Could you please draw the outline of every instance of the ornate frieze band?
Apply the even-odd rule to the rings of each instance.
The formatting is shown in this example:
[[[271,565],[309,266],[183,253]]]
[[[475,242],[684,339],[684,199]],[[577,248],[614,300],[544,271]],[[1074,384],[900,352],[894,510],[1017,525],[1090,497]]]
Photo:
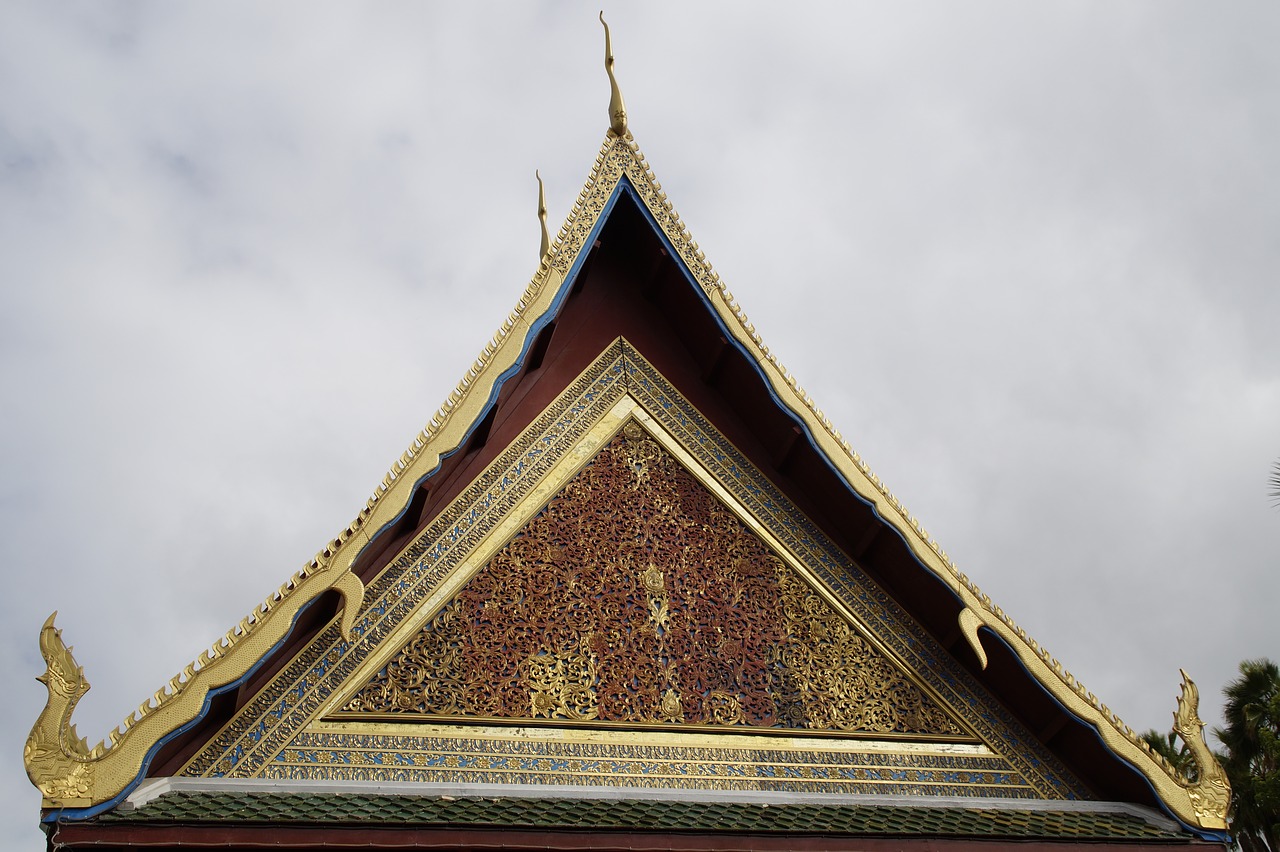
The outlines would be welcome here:
[[[401,726],[411,732],[399,734],[317,730],[298,736],[263,773],[270,778],[341,780],[367,780],[373,775],[383,782],[600,785],[605,778],[612,785],[636,787],[774,790],[801,790],[826,793],[1017,798],[1041,798],[1040,793],[1001,758],[989,753],[854,752],[783,747],[778,744],[753,749],[719,747],[699,741],[658,745],[549,739],[525,736],[471,738],[433,735],[430,728],[418,734],[413,726]]]

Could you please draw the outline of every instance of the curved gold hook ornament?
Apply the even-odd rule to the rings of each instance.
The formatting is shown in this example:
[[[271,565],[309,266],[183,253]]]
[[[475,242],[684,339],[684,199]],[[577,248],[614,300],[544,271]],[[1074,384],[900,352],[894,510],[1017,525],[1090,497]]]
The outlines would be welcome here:
[[[987,667],[988,659],[979,637],[978,628],[982,626],[981,619],[973,609],[966,607],[959,614],[958,623],[962,633],[977,657],[984,671]]]
[[[623,98],[616,80],[613,68],[615,61],[611,47],[610,31],[601,11],[599,17],[605,32],[605,68],[609,78],[611,90],[611,95],[609,105],[610,129],[616,136],[623,137],[627,135],[627,116]]]
[[[539,171],[535,170],[535,176],[538,182],[538,209],[537,214],[540,221],[541,237],[539,261],[547,257],[550,247],[550,243],[547,225],[547,217],[548,213],[546,205],[544,186]]]

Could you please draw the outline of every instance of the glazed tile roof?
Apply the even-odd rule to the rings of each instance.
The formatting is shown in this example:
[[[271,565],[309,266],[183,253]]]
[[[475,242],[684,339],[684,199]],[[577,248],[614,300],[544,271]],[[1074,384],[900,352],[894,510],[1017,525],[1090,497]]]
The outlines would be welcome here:
[[[1164,841],[1190,841],[1191,837],[1170,826],[1161,827],[1130,813],[1089,810],[1037,810],[818,804],[762,804],[739,802],[672,801],[621,799],[515,798],[466,798],[354,794],[309,794],[173,791],[135,810],[114,810],[97,818],[102,823],[129,824],[272,824],[422,826],[462,828],[496,828],[577,829],[633,831],[960,837],[970,838]]]

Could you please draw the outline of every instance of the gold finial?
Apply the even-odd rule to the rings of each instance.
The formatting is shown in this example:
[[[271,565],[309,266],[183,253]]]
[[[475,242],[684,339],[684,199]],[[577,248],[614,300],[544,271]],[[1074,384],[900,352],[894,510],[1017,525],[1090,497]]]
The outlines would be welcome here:
[[[609,106],[610,128],[615,135],[621,137],[627,135],[627,118],[624,102],[613,69],[615,60],[611,48],[609,28],[603,17],[602,10],[599,17],[605,31],[605,67],[609,78],[611,89],[611,94]]]
[[[538,170],[535,170],[535,176],[538,182],[539,191],[538,198],[538,209],[537,214],[540,221],[541,235],[541,239],[539,259],[540,261],[547,256],[550,246],[550,242],[547,227],[547,211],[545,197],[544,186]]]

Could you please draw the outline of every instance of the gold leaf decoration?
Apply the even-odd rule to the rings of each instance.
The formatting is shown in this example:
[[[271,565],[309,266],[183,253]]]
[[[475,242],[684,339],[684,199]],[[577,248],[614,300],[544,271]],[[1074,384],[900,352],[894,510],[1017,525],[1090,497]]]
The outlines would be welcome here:
[[[955,721],[647,433],[630,422],[368,683],[342,708],[345,712],[460,717],[800,729],[874,734],[963,735]]]

